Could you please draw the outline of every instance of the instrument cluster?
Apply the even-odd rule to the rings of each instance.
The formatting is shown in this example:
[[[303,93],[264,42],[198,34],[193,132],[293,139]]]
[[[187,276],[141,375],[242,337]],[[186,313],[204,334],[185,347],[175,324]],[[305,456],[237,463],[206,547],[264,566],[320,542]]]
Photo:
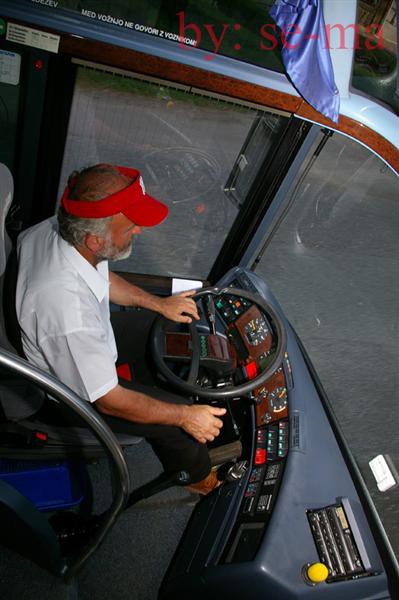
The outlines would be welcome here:
[[[267,366],[270,355],[273,351],[273,330],[266,316],[258,307],[247,300],[233,296],[227,296],[217,302],[216,306],[222,319],[225,320],[228,330],[228,336],[235,349],[238,361],[242,366],[247,378],[253,378],[262,372]],[[286,378],[282,365],[274,373],[270,379],[260,387],[255,389],[253,393],[256,405],[256,414],[257,426],[262,426],[278,420],[288,417],[288,399]],[[289,367],[288,359],[286,356],[285,363]]]
[[[284,370],[281,365],[272,376],[262,387],[258,388],[254,391],[254,396],[256,404],[256,418],[258,426],[264,425],[274,421],[288,416],[288,396]]]

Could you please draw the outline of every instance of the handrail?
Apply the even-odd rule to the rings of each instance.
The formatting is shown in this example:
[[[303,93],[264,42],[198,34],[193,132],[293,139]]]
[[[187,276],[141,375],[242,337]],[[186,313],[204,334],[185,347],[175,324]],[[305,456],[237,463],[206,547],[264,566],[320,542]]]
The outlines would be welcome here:
[[[80,568],[83,564],[95,551],[106,535],[125,505],[129,496],[130,484],[130,478],[128,468],[121,448],[116,438],[110,429],[91,407],[88,402],[83,400],[68,387],[60,382],[54,377],[27,362],[27,361],[0,347],[0,365],[5,367],[36,383],[42,388],[65,404],[80,416],[94,432],[107,451],[113,473],[115,477],[115,487],[111,506],[102,516],[97,530],[92,539],[77,557],[70,558],[63,568],[60,574],[65,578],[70,579]]]

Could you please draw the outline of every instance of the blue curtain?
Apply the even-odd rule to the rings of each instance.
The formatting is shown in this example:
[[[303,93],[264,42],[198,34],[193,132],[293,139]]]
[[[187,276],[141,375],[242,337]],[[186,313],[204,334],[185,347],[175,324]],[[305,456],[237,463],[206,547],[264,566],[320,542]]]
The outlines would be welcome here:
[[[293,84],[302,97],[318,111],[336,123],[338,121],[340,100],[338,90],[335,84],[332,64],[330,54],[327,45],[325,26],[321,0],[276,0],[269,13],[283,33],[283,39],[282,58],[287,72]]]

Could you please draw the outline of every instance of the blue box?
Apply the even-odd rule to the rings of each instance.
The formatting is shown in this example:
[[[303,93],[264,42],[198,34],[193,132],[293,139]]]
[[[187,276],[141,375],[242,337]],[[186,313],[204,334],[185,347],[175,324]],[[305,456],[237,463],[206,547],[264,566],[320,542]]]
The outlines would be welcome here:
[[[70,461],[50,460],[43,461],[8,459],[0,459],[0,479],[13,487],[29,500],[37,509],[42,511],[73,507],[79,504],[83,499],[84,495],[83,491],[86,474],[84,463],[79,463]]]

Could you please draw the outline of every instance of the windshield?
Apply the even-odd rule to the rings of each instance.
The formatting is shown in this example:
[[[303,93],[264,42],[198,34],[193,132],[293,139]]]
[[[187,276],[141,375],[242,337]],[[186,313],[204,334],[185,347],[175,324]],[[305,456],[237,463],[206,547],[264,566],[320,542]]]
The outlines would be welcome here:
[[[209,97],[184,86],[170,86],[160,82],[151,82],[111,72],[100,71],[88,66],[79,66],[74,93],[60,181],[59,198],[71,172],[101,162],[135,167],[140,170],[148,193],[165,202],[170,210],[168,219],[158,227],[145,229],[143,235],[137,237],[131,257],[114,265],[117,270],[144,274],[206,279],[255,177],[259,161],[273,151],[289,118],[252,106],[237,104],[220,97]]]
[[[379,454],[386,455],[399,466],[399,418],[397,409],[399,382],[399,328],[398,305],[399,287],[398,248],[399,212],[399,178],[377,157],[364,147],[345,137],[336,134],[329,139],[320,154],[304,165],[300,176],[294,183],[257,271],[269,283],[302,341],[326,392],[348,444],[360,469],[395,551],[399,557],[399,487],[383,493],[379,491],[368,462]]]

